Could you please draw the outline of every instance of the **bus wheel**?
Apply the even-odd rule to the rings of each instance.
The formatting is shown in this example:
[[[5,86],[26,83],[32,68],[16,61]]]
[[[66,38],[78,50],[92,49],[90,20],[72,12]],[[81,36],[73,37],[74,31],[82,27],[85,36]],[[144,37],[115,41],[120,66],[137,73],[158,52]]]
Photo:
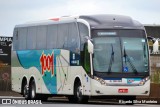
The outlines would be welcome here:
[[[77,103],[87,103],[88,101],[88,96],[83,96],[82,94],[81,83],[79,81],[75,86],[74,94],[75,100]]]
[[[27,83],[28,82],[24,82],[22,88],[22,92],[23,98],[24,96],[27,101],[29,98],[29,89]]]
[[[35,80],[32,80],[30,84],[29,90],[29,94],[31,99],[35,99],[36,97],[36,89]]]

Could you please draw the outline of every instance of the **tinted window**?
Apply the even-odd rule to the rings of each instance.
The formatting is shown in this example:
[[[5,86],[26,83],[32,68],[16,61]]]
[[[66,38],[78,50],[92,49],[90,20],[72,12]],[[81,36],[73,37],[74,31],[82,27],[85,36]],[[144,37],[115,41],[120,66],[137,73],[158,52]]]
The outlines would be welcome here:
[[[83,50],[84,46],[84,44],[86,41],[85,37],[88,36],[89,36],[89,31],[87,26],[82,23],[78,23],[79,31],[80,31],[81,43],[81,52]]]
[[[18,41],[18,46],[19,48],[17,49],[22,50],[26,49],[26,44],[27,32],[27,28],[22,28],[24,27],[18,29],[18,36],[19,34]]]
[[[80,41],[78,33],[78,29],[77,28],[76,23],[73,23],[69,24],[69,30],[68,43],[68,49],[74,52],[78,52],[80,46],[78,45],[80,45],[79,41]]]
[[[47,28],[47,49],[58,48],[56,47],[57,45],[56,46],[57,41],[57,35],[58,29],[57,25],[49,25]]]
[[[37,44],[36,48],[39,49],[45,49],[46,47],[46,39],[47,27],[45,26],[38,26],[37,29]]]
[[[68,24],[61,24],[59,25],[58,26],[58,35],[57,48],[66,49],[67,48],[67,44],[68,30]]]
[[[13,50],[17,50],[18,48],[18,29],[16,28],[14,29],[13,38]]]
[[[27,49],[36,49],[36,39],[37,27],[29,27],[28,29],[27,42]]]

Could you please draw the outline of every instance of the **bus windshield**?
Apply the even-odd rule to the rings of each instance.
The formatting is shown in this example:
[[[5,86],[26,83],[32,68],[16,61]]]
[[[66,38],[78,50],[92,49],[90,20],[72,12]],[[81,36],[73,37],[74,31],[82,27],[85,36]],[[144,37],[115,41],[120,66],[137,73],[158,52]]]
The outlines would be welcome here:
[[[93,32],[93,38],[94,50],[93,65],[94,71],[99,72],[103,72],[114,73],[112,72],[119,73],[135,73],[148,72],[148,51],[147,42],[145,36],[145,34],[143,30],[117,30],[113,31],[109,30],[96,30],[94,31]]]

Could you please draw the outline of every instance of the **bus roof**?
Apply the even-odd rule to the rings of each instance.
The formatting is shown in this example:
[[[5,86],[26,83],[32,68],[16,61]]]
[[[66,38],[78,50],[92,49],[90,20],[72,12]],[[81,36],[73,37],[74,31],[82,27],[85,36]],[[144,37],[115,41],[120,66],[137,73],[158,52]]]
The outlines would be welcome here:
[[[103,28],[101,29],[106,28],[129,28],[133,29],[131,28],[136,29],[144,29],[143,25],[137,21],[133,20],[132,19],[132,18],[128,16],[116,15],[107,14],[104,14],[100,15],[85,15],[78,17],[85,20],[90,23],[91,28],[96,28],[94,29],[101,28],[99,29]]]
[[[68,16],[57,18],[53,18],[49,20],[38,21],[34,22],[25,23],[25,24],[16,25],[16,27],[26,27],[30,26],[45,25],[54,24],[65,23],[74,22],[79,19],[83,19],[83,20],[87,21],[92,29],[102,29],[113,28],[122,29],[126,28],[131,29],[144,29],[144,26],[140,23],[138,21],[132,20],[133,19],[127,16],[117,15],[105,14],[101,14],[103,15],[88,15],[72,16]]]

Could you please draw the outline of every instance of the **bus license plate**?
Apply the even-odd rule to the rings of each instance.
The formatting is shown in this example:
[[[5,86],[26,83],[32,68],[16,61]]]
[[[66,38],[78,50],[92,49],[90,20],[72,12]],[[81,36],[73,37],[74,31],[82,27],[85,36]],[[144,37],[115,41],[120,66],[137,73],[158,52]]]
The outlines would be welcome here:
[[[118,89],[118,93],[128,93],[128,89]]]

